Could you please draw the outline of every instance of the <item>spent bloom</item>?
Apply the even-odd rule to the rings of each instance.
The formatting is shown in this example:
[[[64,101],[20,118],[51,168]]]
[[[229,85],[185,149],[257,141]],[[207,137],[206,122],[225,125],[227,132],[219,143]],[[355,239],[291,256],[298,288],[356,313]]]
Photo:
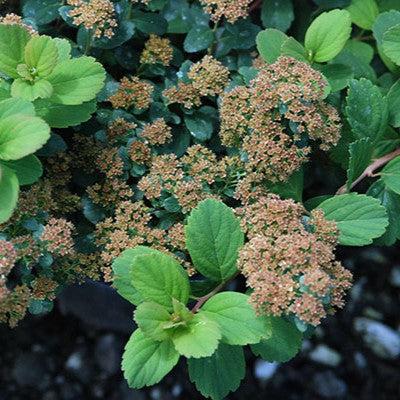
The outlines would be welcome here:
[[[37,31],[31,26],[27,24],[23,21],[22,17],[18,15],[13,13],[9,13],[4,16],[0,17],[0,22],[1,24],[10,25],[17,25],[21,26],[27,30],[31,35],[33,35],[37,34]]]
[[[249,6],[252,0],[201,0],[202,5],[203,5],[206,12],[210,14],[213,21],[217,21],[224,17],[231,23],[235,22],[240,18],[244,18],[248,16],[249,12]]]
[[[159,118],[153,122],[145,125],[143,129],[140,134],[140,138],[151,145],[162,145],[170,141],[172,137],[171,128],[168,126],[163,118]]]
[[[5,240],[0,240],[0,281],[4,280],[7,276],[13,267],[18,258],[17,253],[12,243]]]
[[[72,235],[74,227],[72,223],[64,219],[60,218],[51,218],[46,225],[40,237],[40,241],[44,242],[46,248],[49,252],[59,256],[63,256],[70,255],[74,253],[74,242],[72,238]]]
[[[337,228],[335,224],[324,219],[322,211],[312,212],[310,217],[305,217],[306,212],[303,206],[291,200],[281,200],[278,196],[271,195],[261,198],[255,203],[238,210],[242,217],[242,226],[250,240],[243,248],[240,253],[239,267],[246,278],[248,286],[253,289],[250,300],[259,314],[265,314],[294,316],[305,323],[317,326],[325,316],[336,308],[343,307],[345,291],[351,286],[351,273],[335,260],[334,250],[337,242]]]
[[[257,76],[248,87],[240,86],[223,95],[220,111],[221,117],[221,141],[226,146],[238,146],[243,152],[247,172],[261,174],[263,178],[271,182],[284,181],[306,161],[310,152],[310,139],[319,142],[322,150],[328,150],[338,142],[341,128],[339,116],[335,108],[324,102],[324,92],[326,81],[320,72],[314,70],[307,64],[288,57],[280,57],[275,63],[261,68]]]
[[[141,55],[140,62],[144,64],[155,64],[159,63],[165,66],[169,66],[173,56],[173,49],[170,40],[167,38],[162,38],[155,35],[151,33],[149,40],[145,44],[145,48]]]
[[[109,0],[67,0],[67,4],[73,7],[69,12],[69,16],[72,17],[74,25],[78,26],[82,25],[85,29],[93,31],[93,35],[97,38],[103,37],[111,38],[114,34],[113,28],[117,27],[117,23],[115,16],[114,4]]]
[[[150,106],[152,94],[154,90],[152,84],[141,80],[137,77],[123,77],[120,82],[120,85],[116,93],[113,94],[109,99],[114,109],[115,108],[121,108],[128,109],[133,106],[138,109],[146,109]]]

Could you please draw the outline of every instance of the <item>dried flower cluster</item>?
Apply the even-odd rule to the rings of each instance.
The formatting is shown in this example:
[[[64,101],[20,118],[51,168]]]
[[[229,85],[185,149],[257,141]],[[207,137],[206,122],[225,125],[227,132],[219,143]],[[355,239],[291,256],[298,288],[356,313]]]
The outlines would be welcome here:
[[[319,141],[321,149],[328,150],[339,141],[340,133],[340,121],[337,111],[331,106],[323,101],[326,82],[322,75],[304,63],[288,57],[281,57],[273,64],[264,66],[259,72],[258,76],[251,82],[249,87],[239,86],[224,95],[220,111],[221,115],[221,139],[224,145],[238,147],[244,152],[247,172],[258,175],[258,180],[265,179],[272,182],[284,181],[305,162],[310,151],[310,140]]]
[[[32,35],[38,34],[37,33],[37,32],[32,26],[27,24],[23,21],[22,17],[18,15],[13,13],[10,13],[0,17],[0,22],[1,24],[10,25],[18,25],[23,27]]]
[[[218,21],[225,16],[228,22],[232,23],[236,22],[240,18],[244,18],[248,16],[249,12],[249,6],[252,0],[201,0],[202,5],[203,5],[206,12],[210,14],[213,21]]]
[[[148,40],[145,44],[145,48],[141,55],[140,62],[143,64],[155,64],[159,63],[165,66],[169,66],[171,61],[173,57],[173,49],[170,40],[167,38],[162,38],[155,35],[151,34]]]
[[[274,194],[261,198],[255,203],[243,208],[240,212],[243,220],[243,227],[247,234],[249,241],[240,252],[239,268],[246,277],[248,286],[253,289],[250,300],[259,314],[265,314],[294,316],[306,324],[318,325],[327,313],[344,306],[343,297],[345,292],[351,285],[351,275],[335,258],[334,253],[337,237],[337,229],[335,223],[325,220],[321,210],[312,211],[310,218],[305,217],[306,212],[303,206],[291,200],[282,200]]]
[[[47,223],[40,238],[42,242],[44,242],[47,250],[51,253],[56,255],[63,256],[69,255],[73,253],[74,242],[72,238],[73,227],[72,223],[69,222],[64,219],[60,219],[52,218]]]
[[[120,85],[116,93],[112,95],[109,99],[111,103],[113,108],[119,108],[128,109],[134,107],[137,109],[146,109],[150,106],[153,90],[153,86],[149,83],[141,80],[137,77],[123,77],[120,83]]]
[[[111,38],[114,34],[113,28],[117,27],[117,23],[115,16],[114,4],[109,0],[67,0],[67,4],[73,7],[69,12],[69,16],[73,18],[73,24],[77,26],[82,25],[85,29],[93,31],[93,36],[97,38],[103,37]]]
[[[167,99],[169,103],[176,103],[181,104],[186,108],[190,108],[201,105],[201,97],[218,95],[222,93],[228,83],[229,77],[229,70],[220,62],[212,57],[207,55],[200,61],[192,65],[187,75],[190,83],[179,81],[177,86],[166,89],[163,94]]]
[[[163,118],[160,118],[155,121],[151,123],[145,125],[143,129],[140,134],[140,138],[151,145],[162,145],[170,141],[172,137],[171,128],[168,126]]]

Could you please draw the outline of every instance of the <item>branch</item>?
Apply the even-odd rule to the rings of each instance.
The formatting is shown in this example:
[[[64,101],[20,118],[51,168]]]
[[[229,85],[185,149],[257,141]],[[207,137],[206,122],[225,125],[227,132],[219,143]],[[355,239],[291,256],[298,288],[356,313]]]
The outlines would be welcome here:
[[[368,177],[376,177],[375,171],[383,166],[393,159],[400,155],[400,148],[376,160],[366,168],[362,174],[351,184],[350,190],[352,189],[359,183],[364,179]],[[347,188],[346,183],[338,190],[336,194],[343,194],[347,192]]]

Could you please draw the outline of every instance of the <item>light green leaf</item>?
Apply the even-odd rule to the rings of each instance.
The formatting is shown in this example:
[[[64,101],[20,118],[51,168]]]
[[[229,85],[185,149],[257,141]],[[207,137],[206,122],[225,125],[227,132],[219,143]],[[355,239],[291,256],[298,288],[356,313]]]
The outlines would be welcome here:
[[[389,110],[389,114],[390,124],[394,127],[400,127],[400,80],[398,80],[390,89],[387,95],[388,104]]]
[[[52,84],[54,91],[50,100],[55,103],[70,105],[77,105],[92,100],[103,87],[105,79],[105,72],[102,66],[91,57],[84,56],[79,58],[71,59],[60,64],[55,67],[52,73],[47,80]]]
[[[400,157],[396,157],[396,158],[389,162],[382,170],[380,174],[384,183],[389,189],[398,194],[400,194]]]
[[[114,275],[113,280],[113,285],[121,296],[135,305],[139,304],[144,300],[143,298],[134,287],[132,283],[132,275],[133,261],[138,255],[153,254],[157,254],[156,250],[149,247],[141,246],[134,247],[136,248],[126,250],[118,257],[113,261],[112,267]]]
[[[190,291],[188,276],[178,262],[169,255],[153,250],[152,254],[139,255],[133,258],[132,263],[132,269],[131,276],[133,286],[146,301],[153,301],[165,307],[171,312],[173,309],[173,298],[186,305],[189,297],[189,289]]]
[[[0,122],[0,159],[5,160],[16,160],[33,153],[44,145],[50,137],[50,128],[42,119],[35,117],[24,115],[13,115],[3,118]]]
[[[349,162],[349,166],[347,170],[347,181],[346,185],[348,190],[350,190],[351,184],[362,174],[365,169],[371,162],[372,156],[374,150],[374,146],[369,138],[364,138],[350,144],[349,149],[350,157]]]
[[[186,236],[186,244],[192,260],[196,269],[206,277],[218,281],[224,281],[230,278],[237,272],[237,268],[236,264],[239,250],[243,244],[244,240],[244,235],[240,227],[240,223],[230,208],[221,202],[212,199],[208,199],[200,203],[192,212],[190,216],[185,230]]]
[[[350,80],[348,95],[346,99],[347,106],[346,107],[347,118],[354,134],[361,138],[369,137],[373,142],[379,139],[386,129],[388,121],[388,108],[387,99],[381,93],[378,87],[372,84],[369,80],[362,78],[361,80]]]
[[[284,32],[288,30],[290,26],[294,19],[294,15],[293,6],[292,0],[282,0],[278,1],[274,0],[263,0],[262,8],[261,13],[261,17],[263,24],[265,28],[274,28]]]
[[[24,57],[24,49],[30,37],[28,31],[24,28],[18,25],[10,25],[0,24],[0,71],[13,78],[18,78],[19,76],[17,72],[17,65],[23,63]]]
[[[215,351],[221,338],[221,331],[219,325],[206,316],[200,311],[193,318],[186,327],[177,328],[173,333],[172,340],[177,351],[182,355],[188,358],[199,358],[211,356]]]
[[[46,36],[33,36],[27,44],[24,51],[25,57],[25,62],[32,72],[33,69],[34,71],[33,75],[41,77],[46,77],[52,72],[58,61],[58,50],[57,46],[54,41],[50,37]]]
[[[400,237],[400,218],[398,217],[400,214],[400,196],[389,189],[385,185],[382,179],[380,179],[373,184],[368,190],[367,194],[380,200],[381,203],[386,209],[389,221],[389,224],[384,235],[374,241],[377,245],[392,246]]]
[[[248,301],[249,297],[245,294],[234,292],[223,292],[212,297],[205,303],[201,309],[204,314],[219,325],[221,329],[222,337],[222,342],[232,345],[244,345],[252,343],[258,343],[263,337],[267,337],[271,334],[262,318],[257,317],[253,308]]]
[[[240,346],[230,346],[220,342],[218,349],[211,357],[196,359],[192,358],[188,360],[188,367],[190,380],[195,384],[198,391],[205,397],[209,397],[214,400],[223,400],[229,393],[237,390],[245,376],[246,370],[245,360],[243,350]]]
[[[256,356],[260,356],[265,360],[271,362],[284,362],[288,361],[296,355],[300,349],[302,342],[302,333],[298,330],[294,324],[286,321],[280,317],[272,317],[267,317],[270,324],[272,335],[267,339],[263,339],[260,343],[252,345],[251,346],[253,352]]]
[[[35,183],[42,176],[43,172],[43,168],[41,163],[39,159],[34,155],[29,155],[21,159],[12,161],[3,161],[2,164],[14,171],[17,176],[20,185],[29,185]]]
[[[91,118],[91,116],[96,110],[96,102],[95,100],[78,105],[67,105],[52,103],[45,99],[37,99],[34,103],[37,115],[44,119],[51,127],[58,128],[63,128],[75,126],[87,121]]]
[[[1,192],[0,201],[0,224],[5,222],[11,217],[14,210],[16,206],[18,198],[19,188],[18,179],[16,175],[12,170],[1,164],[0,165],[0,194]]]
[[[375,0],[352,0],[352,1],[349,7],[347,7],[347,11],[350,13],[352,22],[361,28],[367,30],[371,30],[374,23],[379,13],[379,10]]]
[[[9,116],[19,114],[23,114],[29,116],[35,116],[35,110],[31,102],[18,98],[10,98],[0,102],[0,118],[5,118]]]
[[[296,59],[303,62],[308,62],[307,57],[306,51],[303,45],[296,40],[292,37],[288,37],[283,43],[281,47],[281,54],[284,55],[295,58]]]
[[[135,321],[145,336],[158,341],[166,340],[170,338],[170,334],[164,327],[165,323],[171,322],[172,316],[167,309],[160,305],[156,303],[152,302],[145,302],[138,305],[136,310],[134,316]]]
[[[339,195],[333,197],[321,203],[318,207],[324,211],[326,220],[331,220],[336,222],[339,230],[339,243],[343,245],[352,246],[363,246],[372,243],[373,239],[381,236],[385,231],[388,224],[388,218],[385,208],[380,204],[379,200],[369,196],[352,193],[351,194]]]
[[[334,58],[343,48],[346,42],[350,38],[351,28],[351,18],[348,11],[335,9],[331,11],[322,13],[312,23],[308,29],[305,36],[305,47],[309,54],[309,59],[318,62],[325,62]]]
[[[71,52],[72,48],[70,43],[68,40],[60,38],[53,38],[53,43],[56,45],[58,53],[58,63],[60,63],[69,60],[71,57]]]
[[[281,47],[288,37],[282,32],[276,29],[267,29],[262,31],[257,35],[256,42],[258,51],[263,59],[268,63],[274,63],[278,59],[281,54]]]
[[[400,65],[400,23],[390,29],[384,33],[383,38],[383,42],[382,47],[383,51],[388,58],[398,66]]]
[[[153,341],[145,336],[138,328],[132,335],[126,345],[122,360],[122,368],[125,378],[131,388],[140,388],[153,385],[161,381],[164,376],[170,372],[177,363],[179,359],[179,355],[176,351],[171,341],[165,341],[161,342]]]
[[[19,97],[25,100],[29,101],[33,101],[38,98],[50,98],[53,92],[53,88],[51,84],[47,80],[43,79],[33,82],[28,81],[21,79],[17,79],[12,83],[11,90],[11,95],[14,97]]]

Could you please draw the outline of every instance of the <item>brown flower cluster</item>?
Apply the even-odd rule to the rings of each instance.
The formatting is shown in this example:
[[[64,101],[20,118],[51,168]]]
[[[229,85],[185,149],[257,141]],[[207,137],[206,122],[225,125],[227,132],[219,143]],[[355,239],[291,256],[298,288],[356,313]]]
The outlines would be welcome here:
[[[77,26],[83,25],[85,29],[93,31],[93,36],[97,38],[103,37],[111,38],[114,34],[113,28],[117,27],[117,23],[115,16],[114,4],[109,0],[67,0],[67,4],[73,7],[69,12],[69,16],[73,18],[73,24]]]
[[[189,83],[179,81],[177,86],[166,89],[163,93],[169,103],[176,103],[181,104],[186,108],[190,108],[201,105],[201,97],[210,96],[215,96],[221,94],[224,90],[229,80],[229,70],[220,62],[211,56],[207,55],[200,61],[192,65],[188,73]]]
[[[225,16],[228,22],[232,23],[236,22],[240,18],[244,18],[248,16],[249,12],[249,6],[252,0],[200,0],[206,12],[210,14],[213,21],[218,21]]]
[[[311,213],[311,217],[305,217],[306,212],[302,205],[290,200],[281,200],[278,196],[271,195],[261,198],[257,202],[238,210],[242,217],[242,225],[250,241],[240,251],[239,267],[246,278],[248,286],[253,289],[251,296],[251,302],[259,314],[265,314],[294,316],[304,323],[316,326],[327,314],[344,305],[343,299],[345,292],[351,285],[351,273],[335,260],[334,251],[337,239],[337,229],[335,223],[325,220],[322,211],[316,210]]]
[[[310,151],[309,140],[319,141],[321,149],[327,150],[339,141],[341,127],[338,113],[332,106],[324,102],[324,90],[326,82],[322,75],[307,64],[288,57],[281,57],[273,64],[264,66],[259,72],[258,76],[250,83],[249,87],[239,86],[223,96],[220,112],[221,116],[221,139],[224,145],[238,147],[245,153],[246,173],[258,175],[258,182],[264,179],[272,182],[284,181],[305,162]]]
[[[107,128],[107,137],[110,143],[113,144],[117,143],[119,140],[124,139],[125,136],[131,131],[137,128],[137,126],[135,123],[127,121],[123,118],[117,118],[113,121],[111,122]]]
[[[123,77],[121,81],[120,80],[120,85],[116,93],[112,95],[109,99],[111,103],[113,108],[119,108],[128,109],[133,106],[137,109],[146,109],[150,106],[152,95],[154,89],[152,84],[141,80],[137,77]]]
[[[13,13],[9,13],[4,16],[0,17],[0,22],[1,24],[10,25],[18,25],[24,28],[32,35],[38,34],[37,33],[37,31],[31,26],[27,24],[23,21],[22,17],[18,15]]]
[[[165,66],[169,66],[171,61],[173,57],[173,49],[170,40],[167,38],[162,38],[153,34],[151,34],[148,40],[145,44],[145,48],[142,53],[139,61],[143,64],[155,64],[159,63]]]
[[[69,222],[62,218],[51,218],[46,225],[40,237],[40,240],[45,243],[45,247],[50,253],[62,256],[70,255],[74,253],[74,242],[72,238],[72,235],[74,228],[73,224]]]
[[[145,125],[143,129],[139,135],[144,142],[154,146],[162,145],[168,142],[172,139],[172,129],[168,126],[163,118],[159,118],[153,122]]]
[[[10,272],[14,265],[17,260],[17,253],[12,243],[5,240],[0,240],[0,286],[4,286],[3,285],[7,276]]]

